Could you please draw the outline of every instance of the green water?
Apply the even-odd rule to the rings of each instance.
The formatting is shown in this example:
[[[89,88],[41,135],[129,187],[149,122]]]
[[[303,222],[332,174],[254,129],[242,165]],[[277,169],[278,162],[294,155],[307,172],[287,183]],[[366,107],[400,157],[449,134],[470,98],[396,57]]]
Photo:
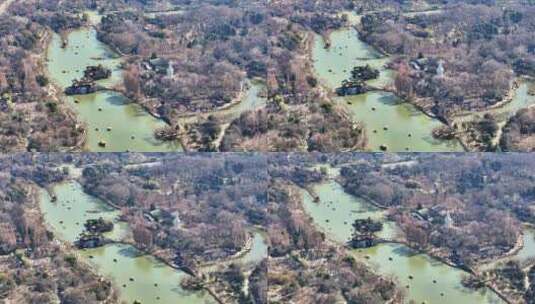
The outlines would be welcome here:
[[[121,300],[130,303],[136,300],[142,303],[166,303],[191,304],[212,303],[216,302],[205,292],[190,293],[180,288],[180,281],[188,275],[176,270],[158,261],[150,256],[143,255],[133,247],[128,245],[112,244],[100,248],[76,251],[79,258],[94,265],[100,273],[112,279],[119,290]],[[116,221],[119,212],[110,208],[101,201],[84,193],[80,185],[74,182],[55,185],[54,190],[58,201],[52,202],[47,192],[42,190],[41,197],[41,208],[45,220],[59,239],[72,243],[83,229],[83,223],[88,219],[103,217],[116,222],[114,230],[106,236],[117,241],[130,233],[127,225]]]
[[[203,273],[207,273],[216,271],[222,267],[226,267],[234,263],[238,263],[245,267],[246,269],[250,269],[261,262],[263,259],[267,258],[268,252],[268,247],[266,241],[267,237],[264,232],[260,231],[254,231],[253,236],[251,249],[244,255],[236,259],[231,259],[213,264],[202,266],[201,269]]]
[[[194,293],[183,290],[180,286],[180,281],[188,275],[168,266],[151,256],[144,255],[132,246],[121,244],[113,244],[94,249],[78,250],[77,255],[85,261],[95,265],[100,273],[112,279],[120,290],[120,299],[130,303],[136,300],[146,303],[176,303],[180,304],[215,303],[210,295],[205,292],[198,292]],[[52,229],[58,239],[71,243],[75,241],[84,229],[83,225],[86,220],[101,217],[114,222],[114,230],[104,236],[117,241],[131,237],[131,233],[127,223],[119,221],[120,212],[104,203],[100,200],[85,193],[79,183],[73,181],[56,185],[53,189],[58,200],[53,203],[47,191],[41,191],[40,206],[46,222]],[[251,249],[243,256],[235,260],[223,261],[203,270],[215,269],[220,265],[232,263],[240,263],[248,267],[255,265],[267,257],[267,250],[266,237],[262,231],[254,231]]]
[[[506,257],[495,261],[492,261],[481,266],[480,267],[481,270],[490,270],[497,267],[498,265],[506,262],[511,260],[520,262],[520,264],[530,264],[535,258],[535,229],[531,228],[525,228],[523,231],[523,246],[518,252],[511,256]]]
[[[57,197],[57,202],[51,202],[48,194],[45,190],[41,192],[41,207],[44,214],[46,222],[53,228],[58,238],[73,243],[84,230],[83,224],[89,219],[93,219],[101,217],[107,220],[111,220],[115,223],[114,230],[106,235],[106,236],[115,240],[119,240],[129,233],[125,224],[116,220],[120,213],[97,199],[84,193],[80,184],[76,182],[71,182],[58,185],[54,187],[54,192]]]
[[[315,71],[327,87],[333,89],[340,86],[342,81],[350,77],[350,72],[354,66],[368,64],[373,67],[380,70],[381,73],[379,78],[368,83],[375,86],[386,85],[391,81],[392,72],[385,69],[384,66],[388,61],[388,57],[384,57],[370,46],[358,38],[358,33],[353,27],[332,32],[329,37],[331,44],[330,48],[325,49],[325,42],[320,35],[316,35],[312,52]]]
[[[212,115],[218,118],[226,121],[230,121],[239,117],[243,113],[247,111],[252,110],[258,109],[264,107],[267,103],[267,98],[263,97],[262,93],[265,89],[265,85],[259,81],[247,81],[247,88],[242,100],[238,103],[229,107],[204,114],[186,116],[180,119],[180,123],[192,123],[202,116],[205,118]]]
[[[242,101],[235,105],[226,109],[216,112],[216,115],[223,118],[227,120],[232,120],[237,118],[243,113],[250,110],[254,110],[265,106],[267,102],[267,98],[263,97],[261,93],[264,91],[265,87],[263,83],[256,81],[249,81],[247,91]]]
[[[251,249],[246,255],[239,259],[240,262],[244,264],[257,264],[267,257],[268,253],[268,247],[266,241],[266,236],[261,232],[256,232],[253,237],[253,241]]]
[[[461,284],[462,277],[467,275],[465,272],[448,266],[425,255],[415,253],[402,245],[392,244],[384,244],[360,251],[356,250],[353,251],[356,257],[366,260],[380,272],[385,275],[390,275],[395,278],[400,288],[405,290],[408,300],[412,300],[416,303],[448,304],[453,303],[469,303],[473,304],[482,303],[504,303],[501,299],[489,289],[473,290],[465,288]],[[413,276],[413,280],[409,278],[409,275]],[[369,256],[369,260],[365,259]]]
[[[355,257],[375,268],[379,274],[392,277],[397,281],[399,288],[405,290],[407,302],[440,304],[461,303],[481,304],[486,303],[503,303],[499,297],[489,290],[474,291],[464,288],[461,284],[461,279],[466,273],[460,270],[446,265],[422,254],[416,254],[403,245],[384,243],[371,248],[351,250]],[[351,224],[355,219],[364,218],[384,219],[383,211],[372,206],[363,200],[347,194],[340,185],[333,181],[323,184],[319,184],[313,187],[314,191],[321,198],[319,203],[314,202],[307,192],[303,191],[304,198],[303,203],[306,212],[312,217],[314,221],[329,237],[339,242],[346,242],[351,236]],[[394,224],[386,222],[380,236],[384,238],[396,237],[396,229]],[[413,276],[413,279],[409,279],[409,275]]]
[[[517,259],[521,262],[531,259],[535,258],[535,230],[532,228],[528,228],[523,231],[524,232],[523,239],[523,247],[518,253],[513,256],[513,259]]]
[[[515,115],[518,110],[529,107],[535,104],[535,96],[529,95],[529,90],[531,86],[535,86],[535,82],[527,80],[522,80],[524,81],[520,81],[519,86],[516,90],[512,100],[508,103],[501,107],[493,109],[486,110],[459,116],[454,118],[454,122],[460,122],[473,120],[477,116],[481,117],[486,114],[491,114],[495,117],[498,122],[504,122],[514,115]]]
[[[183,290],[179,285],[182,280],[189,275],[176,270],[158,261],[154,257],[143,255],[132,246],[124,245],[112,245],[83,251],[82,255],[96,265],[101,273],[113,279],[119,287],[121,298],[129,303],[137,300],[143,303],[168,303],[187,304],[216,303],[207,292],[191,292]],[[118,262],[113,262],[115,258]]]
[[[140,152],[154,152],[181,151],[179,142],[160,142],[153,137],[154,130],[166,126],[165,122],[152,116],[137,104],[130,103],[128,99],[122,95],[111,91],[102,91],[94,94],[79,96],[70,96],[66,99],[73,107],[80,118],[88,128],[85,150],[100,152],[121,152],[126,150]],[[85,28],[73,32],[68,35],[68,43],[66,48],[61,48],[62,41],[60,36],[54,34],[47,52],[47,65],[48,73],[52,80],[62,90],[71,84],[72,80],[81,78],[87,66],[101,64],[106,67],[112,69],[112,76],[108,79],[97,82],[104,87],[111,87],[122,82],[122,73],[120,67],[121,59],[96,38],[96,31],[92,28]],[[97,22],[99,18],[90,14],[90,20]],[[106,147],[99,147],[100,140],[106,142]]]
[[[89,24],[94,26],[99,24],[100,23],[102,19],[102,15],[100,14],[96,11],[86,11],[82,14],[87,18]]]
[[[385,221],[385,214],[382,210],[366,204],[362,199],[353,196],[345,192],[340,184],[333,182],[319,184],[314,187],[315,192],[320,198],[320,203],[315,203],[312,196],[310,196],[308,192],[304,192],[304,204],[307,211],[313,218],[316,223],[333,239],[339,242],[345,242],[350,240],[353,231],[352,224],[355,219],[370,217],[375,220]],[[395,228],[391,225],[385,224],[380,234],[381,237],[387,238],[391,238],[395,236]]]
[[[365,123],[368,140],[368,150],[379,151],[381,145],[386,145],[390,152],[412,151],[417,152],[434,152],[463,151],[462,147],[457,140],[437,140],[432,137],[431,133],[433,129],[442,125],[440,121],[430,118],[410,104],[402,101],[390,93],[379,91],[353,96],[336,98],[336,101],[346,106],[355,120]],[[313,51],[314,66],[317,74],[326,87],[333,90],[341,84],[342,80],[349,78],[351,69],[355,66],[368,64],[381,71],[380,78],[367,82],[371,85],[380,88],[385,86],[392,82],[393,71],[383,68],[389,59],[381,55],[370,46],[359,39],[357,31],[353,27],[333,32],[330,36],[331,47],[326,50],[324,41],[320,36],[316,36]]]

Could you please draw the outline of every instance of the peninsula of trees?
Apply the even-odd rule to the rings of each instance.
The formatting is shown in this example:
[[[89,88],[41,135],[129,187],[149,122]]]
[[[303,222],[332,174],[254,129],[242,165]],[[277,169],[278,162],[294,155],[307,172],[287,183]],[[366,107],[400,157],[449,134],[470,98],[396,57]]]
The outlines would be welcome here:
[[[223,1],[205,0],[192,2],[175,0],[161,1],[48,1],[26,0],[11,2],[6,6],[0,26],[0,106],[3,117],[0,132],[1,150],[6,151],[56,151],[82,148],[86,131],[43,68],[46,63],[45,49],[53,32],[63,35],[82,27],[94,26],[99,39],[122,56],[123,81],[113,89],[123,93],[150,113],[165,120],[170,127],[154,132],[161,140],[180,140],[186,150],[203,151],[317,151],[328,152],[366,149],[368,131],[364,124],[354,120],[342,104],[335,102],[334,93],[324,87],[313,67],[311,48],[315,34],[327,37],[333,31],[354,25],[362,40],[391,57],[387,67],[393,71],[394,79],[385,88],[428,114],[444,122],[448,130],[436,131],[434,135],[460,138],[468,150],[494,150],[506,144],[508,150],[533,150],[529,132],[512,132],[514,128],[501,129],[509,118],[491,114],[464,121],[457,117],[506,106],[516,96],[518,85],[534,78],[533,5],[523,1],[508,1],[502,5],[492,1],[411,1],[377,0],[355,1],[348,0],[324,1]],[[260,84],[263,104],[249,108],[234,110],[246,97],[253,81]],[[357,82],[346,86],[342,93],[362,93],[370,88]],[[96,23],[86,14],[97,11],[102,18]],[[354,24],[350,15],[359,15],[359,24]]]

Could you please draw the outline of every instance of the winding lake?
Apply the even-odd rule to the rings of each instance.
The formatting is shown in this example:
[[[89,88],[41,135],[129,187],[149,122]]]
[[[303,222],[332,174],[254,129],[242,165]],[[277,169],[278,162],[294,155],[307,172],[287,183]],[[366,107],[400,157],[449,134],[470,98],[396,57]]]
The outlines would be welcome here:
[[[496,119],[499,122],[505,123],[509,118],[516,114],[518,110],[532,106],[535,104],[535,96],[529,94],[530,88],[535,86],[535,82],[527,80],[519,80],[519,87],[516,89],[512,100],[501,107],[480,111],[463,115],[456,116],[454,119],[455,122],[460,122],[474,120],[477,116],[481,117],[486,114],[492,114]]]
[[[210,115],[226,121],[230,121],[239,117],[244,112],[261,108],[267,104],[267,98],[263,94],[265,90],[265,86],[263,82],[255,80],[247,80],[244,94],[242,100],[238,103],[232,105],[225,108],[206,113],[202,113],[185,116],[179,119],[179,123],[191,123],[196,122],[200,117],[205,119]]]
[[[190,304],[215,303],[214,299],[205,291],[193,292],[183,290],[180,285],[181,280],[189,275],[166,265],[152,256],[143,254],[132,246],[124,244],[111,244],[99,248],[80,250],[76,251],[77,256],[84,261],[96,266],[98,272],[112,279],[119,291],[121,300],[131,303],[136,300],[145,303],[167,303]],[[53,201],[47,191],[41,190],[40,206],[47,224],[54,232],[56,237],[61,240],[72,244],[84,229],[83,225],[87,219],[96,219],[100,217],[114,222],[114,230],[104,235],[110,239],[118,241],[131,236],[128,224],[118,220],[120,212],[106,204],[99,199],[85,193],[81,185],[76,180],[64,183],[58,184],[52,188],[58,200]],[[208,272],[220,265],[231,263],[239,263],[250,267],[255,265],[267,257],[267,246],[264,232],[255,231],[252,240],[251,249],[242,256],[236,259],[215,264],[207,269],[202,268],[202,272]]]
[[[177,142],[162,142],[155,139],[153,135],[156,129],[166,126],[165,122],[152,116],[139,105],[131,102],[124,96],[112,91],[100,91],[94,94],[65,97],[87,128],[87,136],[84,149],[97,152],[122,152],[126,151],[147,152],[181,151],[181,145]],[[112,77],[96,82],[105,87],[111,87],[122,82],[121,59],[105,45],[96,38],[96,29],[90,27],[70,32],[67,37],[67,46],[63,49],[60,35],[54,34],[49,45],[47,53],[47,67],[49,76],[56,86],[62,90],[71,85],[73,79],[80,79],[86,67],[100,64],[112,70]],[[101,141],[106,142],[106,147],[98,146]],[[94,15],[90,15],[90,20],[97,19]]]
[[[440,304],[463,303],[479,304],[488,303],[504,303],[497,295],[488,289],[477,291],[470,290],[461,285],[462,277],[467,274],[463,271],[444,264],[424,254],[419,254],[402,245],[387,243],[383,243],[367,249],[356,249],[351,251],[357,259],[370,265],[380,274],[394,278],[400,288],[405,290],[407,302]],[[374,207],[362,199],[347,194],[339,184],[334,181],[314,185],[313,190],[320,197],[320,202],[315,202],[308,192],[303,190],[303,206],[305,210],[313,219],[316,225],[332,239],[340,243],[345,242],[351,238],[352,230],[351,224],[356,219],[369,217],[375,219],[384,221],[384,211]],[[391,222],[383,222],[384,226],[380,236],[384,238],[396,237],[396,225]],[[414,276],[411,280],[408,275]]]
[[[334,98],[338,102],[346,106],[354,119],[364,123],[368,139],[368,150],[379,151],[381,145],[386,145],[390,152],[414,151],[419,152],[433,152],[464,151],[458,140],[438,140],[433,138],[431,133],[434,128],[441,126],[441,122],[426,115],[412,105],[401,100],[391,93],[380,91],[375,91],[364,94]],[[325,49],[325,43],[321,36],[316,36],[312,52],[316,74],[328,89],[333,90],[340,85],[343,80],[350,77],[350,72],[354,66],[367,64],[381,71],[380,78],[367,82],[376,87],[383,87],[392,81],[393,72],[383,67],[390,59],[381,55],[369,45],[359,39],[357,31],[353,28],[348,28],[333,32],[329,37],[331,44],[330,48]]]
[[[78,250],[76,252],[79,258],[95,266],[100,273],[112,279],[119,290],[121,300],[131,303],[136,300],[145,303],[176,303],[189,304],[216,303],[207,292],[191,292],[183,290],[180,286],[180,281],[188,275],[164,264],[150,256],[144,255],[132,246],[120,244],[111,244],[96,249]],[[116,221],[119,212],[99,200],[83,192],[82,186],[75,181],[56,185],[53,190],[58,199],[53,203],[47,191],[43,190],[41,194],[41,208],[45,220],[59,239],[70,243],[74,242],[83,230],[83,223],[88,219],[93,219],[101,217],[115,222],[114,231],[105,235],[114,240],[120,240],[130,232],[126,223]]]
[[[85,125],[87,135],[84,150],[99,152],[122,152],[126,151],[145,152],[164,152],[183,151],[179,141],[165,142],[154,139],[154,131],[167,125],[164,121],[151,115],[144,109],[121,94],[110,90],[104,90],[93,94],[72,96],[64,96]],[[121,66],[122,60],[114,51],[98,40],[96,30],[92,27],[87,27],[69,33],[66,40],[67,44],[64,49],[61,36],[54,33],[47,51],[47,72],[54,84],[62,90],[71,85],[73,79],[80,79],[86,67],[100,64],[112,70],[112,76],[108,79],[97,81],[99,85],[109,89],[123,82],[123,78]],[[238,117],[244,112],[266,106],[267,98],[260,96],[265,87],[263,83],[255,80],[247,80],[247,89],[240,103],[208,113],[195,113],[178,120],[182,123],[192,123],[200,117],[206,117],[210,115],[229,121]],[[94,12],[86,12],[90,24],[96,25],[100,22],[101,16]],[[100,142],[106,142],[105,147],[101,146]]]

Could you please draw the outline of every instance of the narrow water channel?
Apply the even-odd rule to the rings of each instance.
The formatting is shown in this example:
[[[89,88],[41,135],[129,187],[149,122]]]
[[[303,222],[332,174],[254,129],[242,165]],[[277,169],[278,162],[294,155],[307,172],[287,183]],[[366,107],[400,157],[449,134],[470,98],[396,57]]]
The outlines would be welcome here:
[[[266,241],[267,237],[261,232],[256,232],[253,237],[251,249],[246,255],[239,259],[241,263],[246,264],[257,264],[267,257],[268,253],[268,247]]]
[[[370,265],[382,275],[393,277],[397,282],[400,289],[405,289],[407,302],[440,304],[461,303],[481,304],[488,303],[504,303],[497,295],[488,289],[483,289],[479,291],[470,290],[462,286],[461,281],[465,272],[442,263],[426,255],[416,253],[403,245],[384,243],[367,249],[356,249],[351,251],[357,259]],[[324,183],[313,186],[313,190],[320,198],[320,202],[315,202],[308,192],[303,190],[303,206],[305,210],[313,219],[316,225],[335,241],[340,242],[345,242],[351,238],[352,230],[351,224],[356,219],[365,218],[384,219],[383,211],[373,206],[361,199],[345,193],[342,187],[334,181]],[[396,231],[395,223],[385,222],[380,236],[384,238],[395,237]]]
[[[254,231],[253,233],[250,250],[243,255],[235,259],[231,259],[217,263],[203,266],[201,268],[202,273],[207,273],[215,271],[222,266],[227,266],[233,263],[239,263],[247,268],[252,269],[252,267],[247,266],[253,266],[258,264],[268,256],[268,247],[266,241],[267,237],[264,232],[260,231]]]
[[[78,250],[77,254],[80,259],[95,266],[98,272],[112,279],[119,290],[121,300],[131,304],[136,300],[142,303],[166,303],[193,304],[216,303],[207,292],[190,292],[182,289],[179,282],[188,275],[159,262],[151,256],[143,255],[132,246],[119,244],[111,244],[100,248],[85,250]],[[93,219],[101,217],[114,221],[116,225],[111,233],[106,236],[117,241],[130,232],[126,224],[117,221],[118,212],[108,207],[105,203],[83,192],[81,185],[76,182],[70,182],[57,185],[53,188],[58,201],[53,202],[47,191],[43,190],[41,194],[41,208],[46,222],[60,240],[72,243],[83,230],[83,223],[88,219]]]
[[[231,106],[208,113],[204,113],[196,115],[189,115],[179,119],[179,123],[192,123],[202,117],[206,118],[207,116],[212,115],[222,120],[231,121],[239,117],[244,112],[261,108],[267,104],[267,99],[263,94],[266,88],[263,82],[255,80],[246,80],[246,89],[240,102]]]
[[[525,227],[523,231],[523,247],[517,252],[511,256],[508,256],[498,260],[487,263],[479,267],[481,271],[482,270],[489,270],[495,268],[504,263],[508,261],[514,261],[519,262],[522,266],[526,263],[531,264],[535,257],[535,229],[531,227]]]
[[[523,262],[534,259],[535,257],[535,229],[531,228],[526,228],[528,229],[524,229],[523,242],[523,247],[519,252],[515,254],[512,258],[517,260],[521,262]]]
[[[414,151],[419,152],[433,152],[464,151],[458,140],[438,140],[433,138],[431,133],[434,128],[441,126],[441,122],[426,115],[412,105],[401,100],[391,93],[380,91],[373,91],[365,94],[335,98],[338,103],[345,105],[355,120],[365,123],[368,140],[368,150],[379,151],[381,145],[385,145],[390,152]],[[312,52],[315,70],[322,82],[328,89],[333,90],[341,85],[342,81],[350,77],[350,72],[354,66],[368,64],[373,67],[379,69],[381,73],[379,78],[367,83],[376,87],[383,87],[392,81],[393,71],[384,68],[389,59],[381,55],[370,46],[359,39],[357,31],[352,27],[332,32],[329,38],[331,44],[330,48],[325,48],[325,42],[321,36],[316,36]]]
[[[247,81],[248,88],[241,102],[231,107],[216,112],[215,115],[221,118],[225,119],[229,121],[237,118],[243,113],[247,111],[258,109],[264,107],[267,103],[267,98],[263,94],[265,86],[262,82],[258,81]]]
[[[93,94],[66,97],[68,102],[74,109],[87,128],[87,134],[85,150],[100,152],[122,152],[126,151],[153,152],[180,151],[182,146],[177,142],[162,142],[155,139],[153,135],[156,129],[166,126],[165,122],[152,116],[140,106],[131,102],[124,96],[118,93],[110,91],[100,91]],[[121,59],[106,46],[97,39],[95,28],[83,28],[67,34],[67,47],[62,48],[62,40],[59,35],[54,34],[49,45],[47,53],[47,68],[49,76],[56,86],[62,90],[71,85],[73,79],[80,79],[86,67],[100,64],[112,70],[112,75],[109,79],[98,81],[99,85],[110,88],[122,81],[122,73],[120,67]],[[99,20],[94,15],[90,15],[90,20]],[[98,145],[101,141],[106,143],[105,147]]]
[[[521,109],[529,107],[535,105],[535,96],[528,94],[531,88],[535,87],[535,82],[527,80],[519,80],[519,87],[515,91],[514,95],[511,101],[501,107],[475,112],[477,113],[471,113],[464,115],[460,115],[454,118],[455,122],[460,122],[474,120],[477,116],[481,117],[486,114],[492,114],[498,122],[504,123],[518,111]]]

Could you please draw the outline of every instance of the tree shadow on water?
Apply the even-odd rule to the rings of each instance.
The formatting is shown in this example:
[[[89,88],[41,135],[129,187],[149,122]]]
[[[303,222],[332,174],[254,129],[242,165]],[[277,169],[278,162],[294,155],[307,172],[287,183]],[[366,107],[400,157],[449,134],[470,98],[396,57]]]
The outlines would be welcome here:
[[[118,252],[120,255],[125,257],[132,258],[138,258],[144,255],[143,253],[132,246],[128,245],[123,245]]]

